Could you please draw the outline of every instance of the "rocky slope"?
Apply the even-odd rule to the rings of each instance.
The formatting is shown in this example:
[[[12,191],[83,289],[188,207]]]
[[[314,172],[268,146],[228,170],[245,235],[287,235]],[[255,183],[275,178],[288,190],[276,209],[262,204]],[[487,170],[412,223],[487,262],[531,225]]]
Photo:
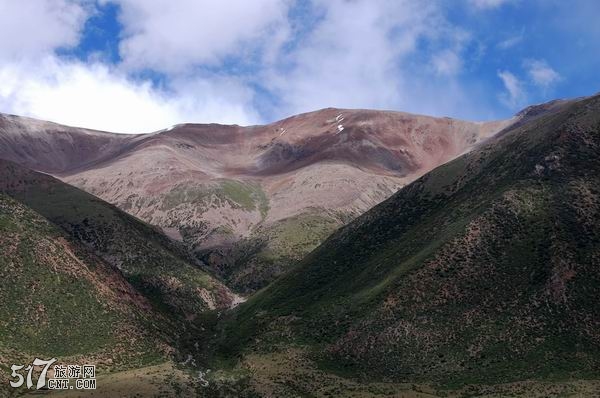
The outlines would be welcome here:
[[[53,175],[101,198],[149,223],[160,227],[175,240],[183,241],[195,258],[237,290],[249,292],[262,287],[319,244],[334,230],[394,193],[399,188],[435,167],[461,154],[514,121],[475,123],[392,112],[357,110],[326,109],[292,117],[266,126],[180,125],[152,134],[129,136],[71,128],[24,118],[0,116],[0,157]]]
[[[290,346],[303,353],[296,363],[304,361],[326,372],[368,382],[425,383],[450,390],[472,384],[495,384],[526,380],[559,381],[596,378],[600,367],[600,179],[600,95],[580,100],[562,102],[544,114],[519,124],[469,153],[430,172],[329,237],[298,266],[243,304],[224,326],[221,356],[238,358],[258,369],[270,356],[290,357]],[[312,393],[310,379],[293,377],[264,380],[278,396]],[[477,389],[463,392],[476,395]]]

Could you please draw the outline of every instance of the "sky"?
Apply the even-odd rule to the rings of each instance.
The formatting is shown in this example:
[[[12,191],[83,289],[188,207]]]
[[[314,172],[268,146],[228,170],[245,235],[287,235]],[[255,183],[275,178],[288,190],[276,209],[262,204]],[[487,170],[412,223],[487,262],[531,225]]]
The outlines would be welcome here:
[[[70,125],[124,133],[146,133],[185,122],[251,125],[267,123],[295,114],[327,107],[385,109],[473,120],[505,119],[528,105],[555,99],[590,95],[600,91],[600,0],[157,0],[0,0],[0,112],[29,116]]]

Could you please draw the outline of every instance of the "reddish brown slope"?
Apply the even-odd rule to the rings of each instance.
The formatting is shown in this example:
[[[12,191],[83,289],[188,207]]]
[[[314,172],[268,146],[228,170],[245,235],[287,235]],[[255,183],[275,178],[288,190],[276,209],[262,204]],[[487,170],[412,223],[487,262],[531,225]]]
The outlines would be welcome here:
[[[0,114],[0,158],[15,162],[29,168],[49,173],[59,174],[67,172],[71,173],[83,167],[91,167],[94,163],[115,157],[121,152],[127,149],[129,144],[144,137],[144,135],[139,136],[125,135],[65,126],[54,123],[18,116]]]
[[[467,151],[477,143],[508,125],[511,121],[477,123],[392,112],[328,109],[295,116],[269,125],[251,127],[185,124],[152,134],[135,136],[117,135],[63,127],[25,119],[5,118],[0,127],[0,157],[49,173],[115,204],[132,214],[161,227],[174,238],[184,240],[197,257],[240,290],[251,290],[261,286],[318,244],[334,229],[388,197],[400,187],[435,167]]]

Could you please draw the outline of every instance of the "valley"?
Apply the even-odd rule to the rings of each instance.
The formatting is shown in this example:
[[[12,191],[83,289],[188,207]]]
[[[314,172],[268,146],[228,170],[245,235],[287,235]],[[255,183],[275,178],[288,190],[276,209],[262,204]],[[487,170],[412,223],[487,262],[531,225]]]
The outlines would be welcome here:
[[[59,355],[66,361],[96,361],[106,386],[99,396],[149,394],[215,396],[395,396],[400,397],[459,396],[594,396],[600,387],[597,381],[600,352],[597,311],[600,208],[599,154],[600,96],[536,105],[505,121],[480,124],[386,112],[325,110],[295,117],[267,126],[178,125],[169,130],[138,136],[114,135],[3,116],[0,173],[0,218],[3,276],[12,288],[1,290],[3,302],[18,302],[22,307],[6,307],[1,315],[2,357],[13,363],[32,356]],[[50,396],[80,396],[70,392]]]

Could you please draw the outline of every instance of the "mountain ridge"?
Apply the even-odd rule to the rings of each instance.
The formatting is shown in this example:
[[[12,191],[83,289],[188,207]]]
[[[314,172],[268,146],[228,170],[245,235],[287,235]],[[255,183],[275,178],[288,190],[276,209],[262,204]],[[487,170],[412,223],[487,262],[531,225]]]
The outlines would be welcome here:
[[[183,124],[149,134],[128,136],[83,131],[84,140],[76,138],[76,128],[61,133],[54,124],[49,131],[31,130],[27,125],[0,119],[0,157],[55,176],[111,203],[135,216],[161,228],[175,240],[183,241],[198,263],[240,291],[248,293],[262,287],[301,258],[338,227],[388,197],[399,188],[430,169],[468,150],[474,145],[510,124],[513,120],[476,123],[389,111],[326,109],[293,116],[268,125],[243,127],[208,124]]]
[[[593,395],[600,363],[600,319],[596,310],[600,283],[600,96],[550,103],[527,108],[516,118],[489,131],[457,121],[407,117],[386,124],[365,114],[342,115],[335,109],[294,119],[269,130],[252,131],[267,140],[250,141],[241,127],[229,126],[214,135],[215,125],[185,125],[134,142],[128,141],[124,150],[110,141],[102,141],[108,153],[117,153],[116,161],[91,167],[98,175],[77,171],[71,175],[89,188],[116,193],[148,175],[168,176],[150,181],[140,219],[48,174],[33,171],[6,160],[0,162],[0,247],[11,255],[1,261],[14,281],[0,293],[7,302],[22,289],[57,289],[101,317],[89,320],[94,344],[86,344],[75,331],[67,335],[73,348],[59,353],[65,358],[93,358],[105,370],[123,370],[175,359],[190,370],[209,369],[207,395],[271,396],[330,395],[387,396],[391,394],[460,396],[479,395]],[[237,275],[226,283],[259,290],[238,307],[242,300],[204,271],[224,276],[231,263],[212,269],[198,251],[189,252],[190,224],[170,230],[189,214],[181,209],[203,208],[203,217],[221,228],[216,235],[230,237],[234,226],[251,231],[230,245],[238,252]],[[392,185],[377,188],[386,193],[359,192],[364,205],[383,200],[365,212],[345,213],[335,206],[344,185],[332,184],[327,202],[307,195],[330,170],[337,170],[353,192],[385,179]],[[44,321],[45,312],[81,323],[69,306],[44,301],[38,294],[20,324],[9,310],[0,313],[0,341],[11,331]],[[283,244],[298,244],[298,236],[307,231],[314,234],[305,258],[273,272],[273,268],[256,266],[256,255]],[[12,340],[0,354],[15,361],[45,352],[43,346],[53,339],[30,340],[34,347]],[[223,252],[222,241],[210,234],[201,236],[210,256]],[[281,202],[281,187],[312,179],[313,183],[291,192],[290,202]],[[104,359],[116,354],[106,348],[117,331],[119,356],[114,363]],[[232,214],[252,214],[257,223],[232,223]],[[355,163],[352,145],[357,145],[367,168]],[[54,168],[77,163],[77,156],[49,164]],[[432,164],[424,166],[417,153],[429,153]],[[146,330],[136,342],[128,340],[137,328]],[[154,217],[171,216],[173,224],[162,225]],[[395,193],[391,187],[404,178],[406,185]],[[457,155],[447,163],[433,167],[448,154]],[[69,283],[39,284],[46,277]],[[36,242],[33,258],[22,250]],[[232,153],[218,153],[215,148],[232,146]],[[61,275],[64,270],[77,276],[73,281]],[[415,146],[405,153],[400,150],[409,141]],[[191,378],[178,383],[198,387]],[[224,166],[243,164],[242,172]],[[388,150],[368,153],[367,146]],[[48,146],[50,157],[59,146]],[[65,147],[77,148],[76,138]],[[285,143],[276,139],[291,133]],[[257,157],[235,157],[250,152]],[[289,204],[302,201],[296,210]]]
[[[465,385],[508,383],[523,379],[562,380],[594,378],[600,368],[597,304],[600,256],[600,179],[600,95],[565,104],[555,111],[512,128],[486,142],[477,149],[431,171],[330,236],[302,262],[238,308],[223,325],[221,356],[238,359],[247,367],[268,356],[285,357],[292,346],[304,352],[303,361],[315,361],[319,369],[364,381],[432,383],[439,388],[459,388]],[[291,389],[280,388],[280,394],[308,387],[300,381],[285,378]]]

